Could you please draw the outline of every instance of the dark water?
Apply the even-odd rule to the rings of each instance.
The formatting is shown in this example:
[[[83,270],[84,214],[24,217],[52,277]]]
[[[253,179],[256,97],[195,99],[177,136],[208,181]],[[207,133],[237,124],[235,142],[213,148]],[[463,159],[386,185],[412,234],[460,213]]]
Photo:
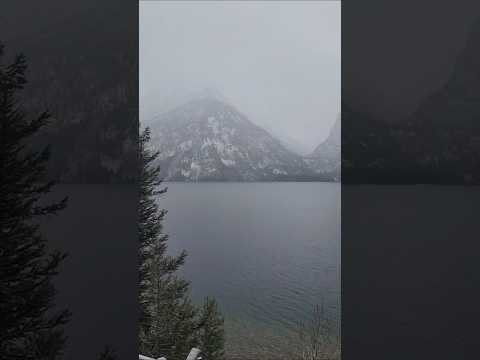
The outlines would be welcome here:
[[[71,321],[66,325],[67,345],[63,360],[97,359],[107,344],[115,349],[118,359],[133,359],[137,357],[138,302],[137,298],[138,284],[138,232],[137,223],[138,187],[134,185],[58,185],[48,199],[57,201],[65,196],[69,197],[68,207],[57,215],[44,220],[42,228],[49,241],[49,246],[70,253],[60,268],[60,272],[55,281],[58,292],[56,302],[58,308],[68,308],[72,313]]]
[[[478,359],[478,325],[480,321],[480,278],[478,270],[480,247],[479,237],[480,187],[440,186],[349,186],[342,185],[342,324],[342,356],[346,359],[358,359],[421,360]]]
[[[206,296],[215,297],[219,302],[225,318],[227,337],[227,350],[229,357],[277,356],[279,351],[287,351],[298,342],[298,323],[309,319],[313,305],[323,303],[333,317],[338,317],[340,298],[340,185],[327,183],[168,183],[168,193],[160,197],[159,204],[168,211],[164,230],[171,236],[169,248],[173,252],[186,249],[189,254],[184,270],[185,277],[191,281],[192,298],[199,302]]]

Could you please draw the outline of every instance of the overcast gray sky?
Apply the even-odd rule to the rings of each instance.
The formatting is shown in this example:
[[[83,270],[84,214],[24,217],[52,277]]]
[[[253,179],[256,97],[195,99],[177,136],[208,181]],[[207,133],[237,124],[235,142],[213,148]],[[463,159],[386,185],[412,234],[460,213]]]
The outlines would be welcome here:
[[[171,103],[184,94],[208,88],[217,90],[225,96],[228,101],[249,117],[251,121],[284,139],[291,139],[311,150],[324,139],[340,111],[341,42],[340,37],[340,1],[334,1],[183,1],[140,1],[140,121],[145,122],[166,109]]]

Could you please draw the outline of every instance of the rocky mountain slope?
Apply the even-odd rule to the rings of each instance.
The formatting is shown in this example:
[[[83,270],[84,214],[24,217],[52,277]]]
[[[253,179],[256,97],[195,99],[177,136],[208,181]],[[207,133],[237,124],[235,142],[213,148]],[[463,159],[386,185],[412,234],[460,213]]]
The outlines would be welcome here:
[[[317,146],[312,153],[305,157],[305,161],[316,174],[329,173],[336,180],[340,180],[341,170],[341,118],[339,114],[326,140]]]
[[[315,173],[302,157],[285,148],[283,144],[263,129],[250,122],[245,116],[232,106],[214,98],[202,98],[182,105],[156,118],[150,124],[152,132],[151,146],[160,152],[159,162],[164,180],[175,181],[264,181],[287,180],[333,180],[319,173]]]

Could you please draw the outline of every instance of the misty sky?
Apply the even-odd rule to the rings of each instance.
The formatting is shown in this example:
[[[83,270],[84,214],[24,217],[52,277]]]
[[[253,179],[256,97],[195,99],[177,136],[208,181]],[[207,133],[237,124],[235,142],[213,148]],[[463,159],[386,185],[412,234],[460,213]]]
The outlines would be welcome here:
[[[297,142],[307,150],[311,150],[324,139],[340,111],[340,1],[233,2],[179,1],[140,1],[140,120],[146,122],[166,109],[187,94],[207,88],[217,90],[233,105],[248,116],[250,120],[285,140]]]

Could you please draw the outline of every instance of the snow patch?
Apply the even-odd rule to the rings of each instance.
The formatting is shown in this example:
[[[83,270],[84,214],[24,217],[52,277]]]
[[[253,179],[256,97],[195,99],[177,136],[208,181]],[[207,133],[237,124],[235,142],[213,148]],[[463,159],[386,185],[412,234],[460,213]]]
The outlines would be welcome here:
[[[281,175],[286,175],[287,173],[286,171],[279,169],[275,168],[274,170],[273,168],[273,174],[278,175],[283,174]]]
[[[195,180],[196,179],[198,178],[201,171],[201,166],[195,162],[192,162],[190,166],[192,172],[193,172]]]
[[[220,130],[220,125],[219,123],[214,116],[209,116],[207,120],[209,128],[211,128],[213,132],[214,135],[218,135],[221,131]]]
[[[226,159],[221,158],[221,161],[225,166],[230,167],[228,166],[233,166],[235,165],[235,161],[234,160]]]

